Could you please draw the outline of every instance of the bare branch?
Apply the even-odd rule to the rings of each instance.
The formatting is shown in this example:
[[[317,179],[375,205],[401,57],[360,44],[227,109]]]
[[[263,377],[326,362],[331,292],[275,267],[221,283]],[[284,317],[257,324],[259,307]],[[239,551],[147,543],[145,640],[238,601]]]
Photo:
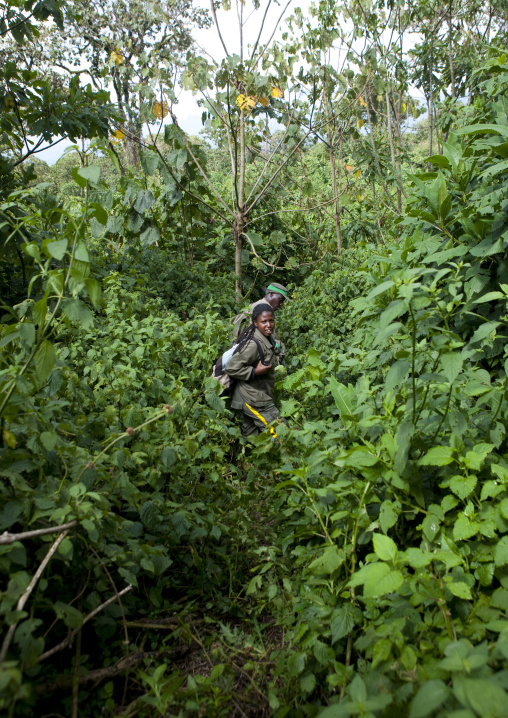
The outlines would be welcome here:
[[[50,548],[48,552],[39,566],[28,586],[18,601],[16,608],[18,612],[22,611],[30,595],[41,576],[45,568],[57,550],[60,544],[67,534],[67,531],[63,531]],[[0,665],[4,662],[11,642],[18,623],[18,621],[10,626],[2,645],[0,653]]]
[[[188,152],[191,156],[196,166],[215,196],[226,210],[228,212],[234,217],[234,213],[218,192],[215,187],[202,168],[199,162],[192,151],[183,131],[179,126],[177,119],[173,112],[170,112],[173,123],[180,131],[183,142]]]
[[[261,36],[268,11],[272,0],[269,0],[267,4],[266,8],[261,25],[260,30],[253,49],[251,56],[251,61],[252,61],[255,55]]]
[[[65,649],[71,645],[74,638],[84,625],[97,615],[100,612],[112,603],[119,599],[128,592],[132,590],[133,586],[132,585],[128,585],[121,591],[111,597],[95,609],[83,619],[82,625],[75,629],[61,642],[41,655],[37,661],[40,662],[45,660],[61,650]]]
[[[277,210],[265,213],[261,215],[255,217],[251,219],[246,222],[246,226],[264,217],[274,214],[286,213],[303,212],[308,212],[322,207],[335,202],[335,197],[331,199],[319,204],[315,205],[311,207],[304,207],[292,209],[285,209]]]
[[[70,529],[77,525],[77,521],[74,520],[59,526],[48,527],[40,529],[14,534],[9,533],[6,531],[0,535],[0,545],[12,544],[17,541],[21,541],[39,536],[65,531]]]
[[[279,24],[286,11],[290,4],[291,4],[292,0],[288,0],[288,1],[274,26],[274,29],[270,37],[268,42],[265,46],[263,52],[257,57],[256,61],[250,71],[254,71],[258,63],[262,58],[270,45],[275,34],[277,30]],[[251,59],[253,61],[253,55]]]
[[[218,34],[223,47],[226,54],[226,56],[230,56],[228,52],[221,34],[219,25],[217,20],[214,0],[210,0],[211,10],[215,25],[217,29]]]

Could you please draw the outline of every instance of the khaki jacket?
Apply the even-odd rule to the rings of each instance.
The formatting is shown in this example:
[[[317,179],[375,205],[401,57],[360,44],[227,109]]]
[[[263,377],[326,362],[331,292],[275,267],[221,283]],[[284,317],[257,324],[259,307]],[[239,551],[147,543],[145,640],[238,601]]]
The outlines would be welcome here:
[[[265,374],[254,377],[253,370],[260,358],[258,348],[254,341],[249,341],[241,352],[233,355],[226,367],[226,373],[237,381],[232,398],[231,406],[235,409],[241,409],[245,402],[255,407],[259,408],[273,401],[273,389],[275,382],[276,351],[272,339],[266,337],[256,329],[254,335],[261,345],[264,355],[264,362],[272,364],[272,368]]]
[[[278,363],[284,363],[285,353],[286,355],[286,349],[284,344],[281,340],[278,334],[277,330],[277,326],[275,326],[274,331],[272,335],[273,340],[277,343],[279,348],[277,360]],[[254,309],[257,305],[264,304],[268,304],[264,298],[250,304],[248,311],[251,316]],[[274,316],[277,317],[277,312]]]

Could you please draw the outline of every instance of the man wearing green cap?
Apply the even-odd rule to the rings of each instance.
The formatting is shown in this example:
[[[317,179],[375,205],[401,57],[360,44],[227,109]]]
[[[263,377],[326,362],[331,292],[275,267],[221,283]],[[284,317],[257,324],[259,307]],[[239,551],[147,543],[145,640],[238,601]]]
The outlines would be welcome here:
[[[265,296],[261,299],[253,303],[249,307],[249,312],[251,315],[255,306],[264,303],[269,303],[276,312],[281,309],[285,301],[289,299],[287,288],[280,284],[275,282],[269,284],[265,290]]]
[[[233,318],[234,333],[236,339],[250,322],[253,310],[258,305],[267,303],[272,306],[275,313],[280,310],[286,300],[290,301],[288,290],[284,285],[275,282],[271,282],[265,290],[265,296],[261,299],[251,304],[245,311]],[[285,346],[280,340],[275,329],[273,336],[277,349],[280,363],[284,363],[285,351]]]

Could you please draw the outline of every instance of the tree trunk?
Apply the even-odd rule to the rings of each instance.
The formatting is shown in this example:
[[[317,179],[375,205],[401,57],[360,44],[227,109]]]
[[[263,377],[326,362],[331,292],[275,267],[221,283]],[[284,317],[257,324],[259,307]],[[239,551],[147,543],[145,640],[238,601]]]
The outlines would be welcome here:
[[[430,42],[429,69],[429,85],[428,108],[429,136],[429,156],[432,156],[433,152],[433,115],[434,111],[433,104],[433,33],[432,31]]]
[[[329,156],[330,169],[334,202],[334,218],[336,234],[337,250],[337,255],[340,257],[342,247],[340,222],[341,208],[339,205],[337,189],[337,177],[334,148],[333,146],[334,138],[334,133],[330,131],[330,120],[328,100],[325,89],[323,90],[324,96],[325,111],[327,122],[327,133]]]
[[[372,150],[376,167],[381,185],[391,207],[395,210],[395,206],[391,196],[382,177],[380,162],[378,153],[375,144],[372,123],[370,115],[371,102],[370,95],[370,89],[366,94],[366,109],[367,119]]]
[[[236,282],[235,289],[237,296],[237,303],[241,300],[243,288],[242,285],[242,261],[243,239],[243,231],[244,227],[243,216],[239,211],[238,213],[233,231],[235,247],[235,266]]]
[[[451,92],[452,98],[456,98],[455,78],[454,74],[453,55],[453,39],[452,16],[452,4],[450,1],[450,12],[448,20],[449,31],[448,48],[449,61],[451,84]]]
[[[397,203],[399,214],[401,210],[401,193],[399,177],[396,171],[396,166],[394,142],[393,136],[391,112],[391,106],[389,96],[389,89],[387,83],[385,90],[386,103],[387,121],[387,129],[391,156],[392,168],[393,173],[396,177],[397,185]]]
[[[235,289],[237,296],[237,302],[240,302],[242,295],[242,253],[244,241],[245,213],[245,163],[246,159],[245,136],[245,121],[244,112],[242,109],[240,113],[239,138],[240,149],[239,156],[238,189],[238,210],[234,225],[233,232],[235,247],[235,263],[236,285]]]

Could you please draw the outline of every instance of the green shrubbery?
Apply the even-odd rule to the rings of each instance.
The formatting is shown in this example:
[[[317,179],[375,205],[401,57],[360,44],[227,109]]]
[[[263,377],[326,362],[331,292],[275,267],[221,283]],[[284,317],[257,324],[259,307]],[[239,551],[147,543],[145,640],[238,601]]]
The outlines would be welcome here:
[[[0,706],[11,715],[71,714],[78,702],[81,715],[205,715],[346,716],[504,716],[508,699],[508,462],[506,447],[507,356],[505,352],[508,286],[506,250],[507,142],[506,57],[494,57],[477,75],[479,92],[469,124],[451,133],[441,155],[430,158],[435,171],[412,177],[407,210],[389,244],[350,247],[339,260],[320,266],[298,286],[280,318],[280,331],[289,348],[290,372],[276,387],[289,425],[279,424],[275,441],[261,434],[247,457],[239,429],[209,377],[211,363],[228,344],[227,316],[235,312],[229,267],[220,253],[207,259],[197,250],[218,239],[204,233],[193,246],[175,248],[179,235],[171,231],[155,248],[165,203],[131,176],[108,194],[94,164],[73,173],[82,193],[70,209],[49,200],[40,187],[23,194],[23,211],[12,214],[30,283],[30,296],[7,311],[2,324],[0,379],[3,443],[0,453],[0,532],[38,531],[35,536],[0,536],[0,565],[7,579],[1,593]],[[153,232],[138,242],[136,231]]]

